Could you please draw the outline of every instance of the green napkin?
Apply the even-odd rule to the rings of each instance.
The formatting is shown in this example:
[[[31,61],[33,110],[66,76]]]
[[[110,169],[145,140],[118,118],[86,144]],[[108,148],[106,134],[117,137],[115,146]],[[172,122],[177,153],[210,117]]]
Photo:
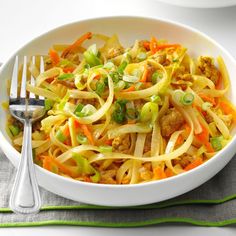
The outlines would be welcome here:
[[[120,208],[95,206],[72,201],[58,196],[45,190],[41,189],[41,193],[43,204],[42,210],[36,215],[20,215],[12,213],[8,207],[8,202],[13,180],[15,175],[15,169],[1,151],[0,153],[0,227],[23,226],[56,225],[70,225],[91,226],[114,227],[135,227],[174,222],[181,223],[186,223],[203,226],[222,226],[236,223],[236,160],[235,158],[217,175],[209,181],[192,191],[180,196],[164,202],[141,206]]]

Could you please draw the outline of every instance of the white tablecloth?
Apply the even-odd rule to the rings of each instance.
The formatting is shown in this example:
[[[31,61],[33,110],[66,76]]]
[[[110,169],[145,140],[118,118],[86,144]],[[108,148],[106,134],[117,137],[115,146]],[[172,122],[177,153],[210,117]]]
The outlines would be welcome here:
[[[232,7],[219,9],[194,9],[177,7],[161,3],[154,0],[72,0],[41,0],[37,1],[29,0],[0,0],[0,62],[4,62],[15,50],[33,38],[53,28],[63,24],[82,19],[101,16],[124,15],[131,15],[148,16],[168,19],[180,22],[194,27],[206,33],[224,46],[236,58],[236,29],[235,25],[236,19],[236,7]],[[22,235],[26,236],[31,235],[41,235],[48,236],[54,234],[58,236],[67,234],[71,236],[76,235],[123,235],[143,235],[147,236],[152,235],[192,235],[212,235],[216,236],[221,235],[235,235],[236,231],[235,227],[216,228],[196,227],[192,226],[170,225],[160,225],[158,226],[132,229],[114,229],[98,228],[76,227],[63,227],[57,226],[45,227],[23,228],[0,229],[0,235]]]

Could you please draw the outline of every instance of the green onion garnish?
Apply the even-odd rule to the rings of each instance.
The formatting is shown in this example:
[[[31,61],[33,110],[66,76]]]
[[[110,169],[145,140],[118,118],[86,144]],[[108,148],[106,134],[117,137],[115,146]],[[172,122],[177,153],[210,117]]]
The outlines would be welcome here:
[[[50,110],[52,107],[54,103],[53,100],[49,99],[45,99],[44,107],[46,111]]]
[[[161,101],[161,100],[160,96],[156,95],[152,95],[150,98],[151,102],[156,102],[157,103]]]
[[[222,148],[223,147],[222,144],[223,137],[221,136],[217,137],[214,137],[210,138],[210,142],[212,146],[215,151],[220,151]]]
[[[205,111],[209,110],[207,109],[210,108],[213,106],[212,104],[208,102],[204,102],[202,105],[202,109]]]
[[[191,93],[185,93],[182,98],[181,101],[182,104],[185,105],[191,105],[193,103],[194,99],[194,95]]]
[[[88,141],[87,137],[81,134],[78,134],[76,138],[77,138],[78,143],[83,144],[89,143],[88,142]]]
[[[103,153],[106,152],[112,152],[112,146],[107,145],[105,146],[99,146],[99,151]]]
[[[152,102],[148,102],[146,103],[145,103],[141,110],[140,115],[140,121],[142,122],[146,122],[151,121],[151,123],[154,123],[157,117],[158,113],[158,105],[156,103]]]
[[[137,55],[137,59],[140,61],[142,61],[146,59],[147,58],[147,54],[145,52],[141,52]]]
[[[76,76],[72,73],[67,73],[60,75],[58,78],[58,80],[64,80],[73,78]]]
[[[66,139],[66,137],[61,130],[60,128],[56,133],[56,137],[60,142],[64,142]]]
[[[155,84],[157,83],[157,78],[158,80],[159,73],[157,71],[153,73],[152,76],[152,83]]]
[[[101,96],[105,89],[105,84],[101,82],[97,82],[96,85],[96,90],[95,90],[98,95]]]
[[[117,69],[118,73],[123,74],[125,69],[128,64],[127,61],[123,61],[119,66]]]
[[[89,67],[93,67],[99,65],[100,65],[102,64],[100,59],[95,55],[91,52],[89,51],[85,51],[84,54],[85,61],[91,66]]]
[[[16,125],[9,125],[8,127],[13,136],[15,136],[19,134],[20,132],[20,128]]]

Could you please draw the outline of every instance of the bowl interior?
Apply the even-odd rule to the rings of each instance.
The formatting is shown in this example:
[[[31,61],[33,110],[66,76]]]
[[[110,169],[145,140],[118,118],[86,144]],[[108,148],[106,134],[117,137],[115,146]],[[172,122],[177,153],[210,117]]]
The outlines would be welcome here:
[[[215,57],[220,55],[223,57],[228,69],[231,80],[231,88],[236,87],[236,80],[232,79],[236,77],[236,64],[233,58],[218,44],[206,36],[197,31],[179,24],[175,24],[167,21],[147,18],[135,17],[108,17],[82,21],[60,27],[45,34],[35,39],[24,46],[9,59],[1,69],[0,76],[1,84],[5,86],[0,86],[0,105],[3,102],[8,100],[6,85],[11,76],[14,59],[15,54],[22,56],[27,55],[47,54],[50,47],[54,44],[71,43],[82,34],[89,31],[109,35],[117,34],[119,36],[121,43],[125,46],[129,46],[133,44],[136,39],[148,39],[152,36],[155,36],[159,39],[166,39],[171,43],[179,43],[183,45],[188,49],[188,53],[193,57],[197,57],[201,55],[209,55]],[[2,109],[0,109],[0,115],[1,119],[0,126],[0,136],[2,139],[0,145],[14,165],[17,165],[19,158],[19,153],[14,150],[7,135],[5,130],[6,118],[6,112]],[[59,179],[60,178],[47,172],[39,168],[38,171],[41,173],[40,177]],[[229,94],[231,101],[236,105],[236,94],[230,91]],[[61,190],[51,189],[55,192],[61,195],[69,197],[68,195]],[[147,199],[146,201],[137,201],[137,204],[149,203],[152,201]],[[186,187],[180,194],[194,187]],[[176,193],[172,194],[170,192],[169,197],[162,197],[166,199],[177,194]],[[179,178],[179,175],[168,180],[170,182],[175,179]],[[50,186],[45,183],[45,188],[50,189]],[[92,200],[89,202],[98,204],[100,203]],[[187,175],[185,175],[185,179],[187,180]],[[68,179],[64,182],[68,183]],[[206,177],[204,181],[208,180]],[[115,203],[113,204],[120,205]]]

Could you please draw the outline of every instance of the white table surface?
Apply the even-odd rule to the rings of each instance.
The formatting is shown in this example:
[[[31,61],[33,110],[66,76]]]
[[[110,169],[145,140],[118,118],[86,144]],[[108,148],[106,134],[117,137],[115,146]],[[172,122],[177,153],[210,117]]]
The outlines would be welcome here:
[[[194,27],[206,33],[220,43],[236,58],[236,6],[227,8],[217,9],[196,9],[176,7],[158,2],[154,0],[57,0],[23,0],[19,1],[15,0],[0,0],[0,62],[4,62],[15,50],[33,38],[59,25],[82,19],[100,16],[121,15],[130,15],[149,16],[174,20]],[[56,233],[59,236],[67,234],[71,236],[78,235],[115,235],[146,235],[144,236],[155,235],[189,235],[193,236],[198,235],[212,235],[216,236],[221,235],[236,235],[236,227],[213,228],[202,227],[198,227],[187,225],[174,225],[169,224],[149,227],[126,229],[99,228],[60,226],[54,226],[26,228],[0,228],[0,235],[22,235],[26,236],[33,235],[37,236],[41,235],[48,236]]]

